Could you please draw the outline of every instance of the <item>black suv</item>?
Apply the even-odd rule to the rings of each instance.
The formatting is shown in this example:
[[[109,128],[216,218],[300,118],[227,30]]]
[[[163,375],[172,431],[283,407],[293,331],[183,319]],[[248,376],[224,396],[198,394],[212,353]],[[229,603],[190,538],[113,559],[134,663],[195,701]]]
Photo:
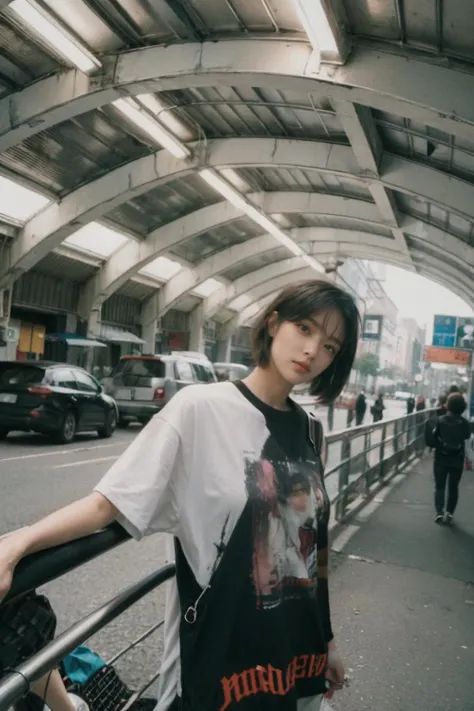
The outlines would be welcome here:
[[[11,430],[32,431],[53,436],[60,443],[70,443],[78,432],[96,430],[100,437],[110,437],[115,430],[117,421],[117,407],[113,398],[105,394],[99,382],[83,369],[69,364],[40,361],[0,361],[0,439],[4,439]]]

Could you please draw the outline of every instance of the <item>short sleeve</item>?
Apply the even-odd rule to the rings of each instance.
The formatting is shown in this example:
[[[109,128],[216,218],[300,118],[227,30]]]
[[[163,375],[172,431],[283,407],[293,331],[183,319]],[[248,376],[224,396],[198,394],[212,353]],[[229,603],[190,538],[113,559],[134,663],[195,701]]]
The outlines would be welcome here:
[[[118,521],[136,539],[155,532],[165,532],[176,534],[179,523],[179,514],[180,502],[183,498],[187,475],[183,461],[181,439],[177,428],[160,414],[152,419],[110,469],[94,489],[110,501],[119,510]]]

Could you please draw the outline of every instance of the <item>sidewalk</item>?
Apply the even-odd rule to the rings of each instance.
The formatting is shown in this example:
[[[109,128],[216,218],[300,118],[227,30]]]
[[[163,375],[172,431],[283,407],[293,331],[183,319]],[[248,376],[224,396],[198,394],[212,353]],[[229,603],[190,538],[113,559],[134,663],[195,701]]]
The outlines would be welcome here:
[[[456,525],[453,529],[434,524],[432,466],[431,456],[427,455],[398,486],[390,492],[384,502],[357,530],[339,554],[333,554],[333,572],[331,578],[331,605],[335,637],[352,683],[350,688],[340,693],[332,705],[336,711],[474,711],[474,472],[465,472],[461,481],[460,500],[456,514]]]

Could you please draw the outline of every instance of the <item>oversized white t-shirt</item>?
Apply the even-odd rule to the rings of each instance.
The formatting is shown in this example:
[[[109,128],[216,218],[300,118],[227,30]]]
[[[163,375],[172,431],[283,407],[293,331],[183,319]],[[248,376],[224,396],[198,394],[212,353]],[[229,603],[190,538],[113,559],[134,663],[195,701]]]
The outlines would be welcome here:
[[[249,498],[244,471],[246,462],[258,460],[269,436],[265,416],[230,382],[209,385],[198,385],[183,389],[145,427],[96,487],[119,511],[117,519],[135,539],[156,532],[165,532],[177,537],[196,582],[205,591],[219,562],[220,550],[224,550]],[[181,695],[180,643],[179,636],[181,613],[176,582],[174,578],[168,585],[165,625],[165,641],[157,711],[166,711],[177,694]],[[298,577],[297,567],[300,561],[292,561],[289,552],[284,563],[293,567],[292,579]],[[298,704],[298,708],[309,708],[307,699]],[[172,544],[169,558],[174,557]]]

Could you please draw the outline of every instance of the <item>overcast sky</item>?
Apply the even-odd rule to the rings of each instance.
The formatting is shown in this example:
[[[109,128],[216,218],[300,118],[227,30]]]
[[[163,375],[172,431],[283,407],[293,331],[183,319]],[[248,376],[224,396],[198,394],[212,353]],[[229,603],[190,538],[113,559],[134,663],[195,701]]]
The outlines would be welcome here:
[[[420,326],[427,326],[427,342],[430,342],[434,314],[461,316],[474,316],[473,310],[459,297],[440,285],[418,275],[392,266],[387,266],[386,273],[386,280],[383,284],[388,295],[394,302],[399,310],[399,316],[416,318]]]

